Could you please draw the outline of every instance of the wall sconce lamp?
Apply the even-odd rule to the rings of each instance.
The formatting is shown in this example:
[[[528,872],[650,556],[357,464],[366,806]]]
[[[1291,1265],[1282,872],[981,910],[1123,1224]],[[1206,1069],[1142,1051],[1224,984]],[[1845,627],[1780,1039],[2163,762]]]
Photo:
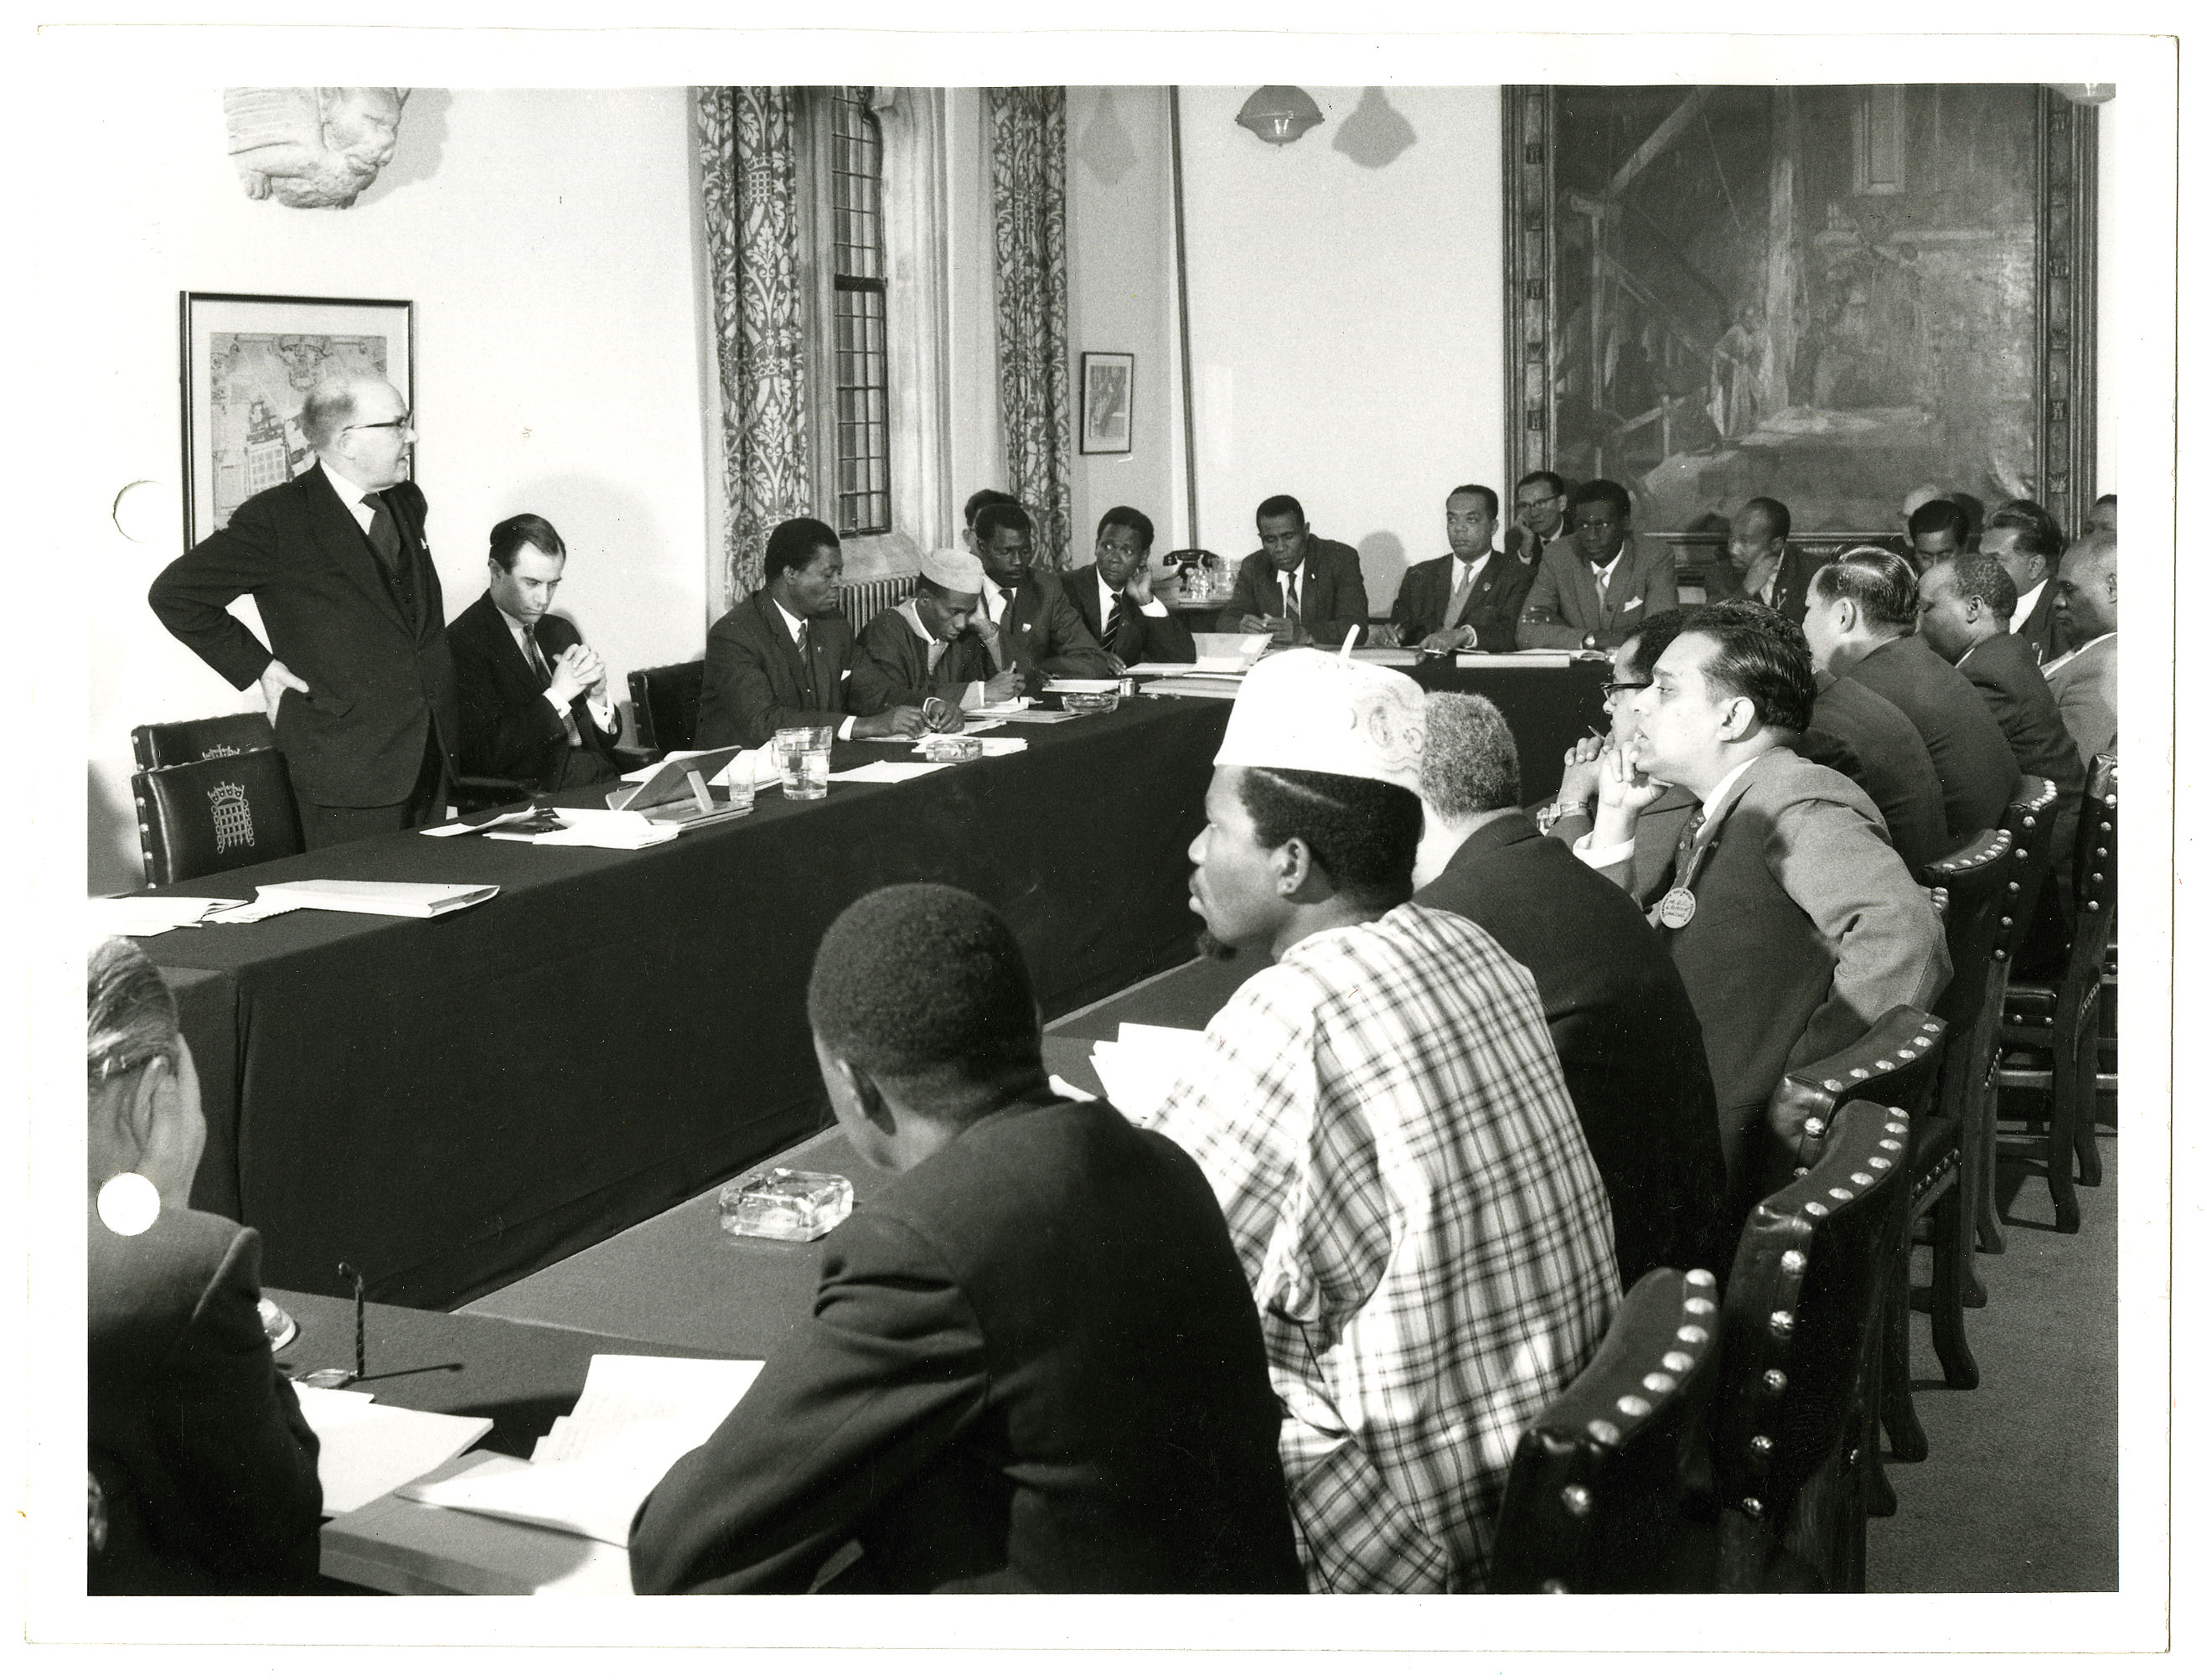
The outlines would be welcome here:
[[[1267,86],[1259,87],[1244,104],[1235,121],[1265,142],[1279,146],[1300,138],[1306,131],[1325,120],[1311,98],[1299,87],[1289,86]]]
[[[2099,105],[2112,100],[2116,94],[2116,86],[2113,84],[2052,84],[2054,89],[2072,103],[2082,105]]]

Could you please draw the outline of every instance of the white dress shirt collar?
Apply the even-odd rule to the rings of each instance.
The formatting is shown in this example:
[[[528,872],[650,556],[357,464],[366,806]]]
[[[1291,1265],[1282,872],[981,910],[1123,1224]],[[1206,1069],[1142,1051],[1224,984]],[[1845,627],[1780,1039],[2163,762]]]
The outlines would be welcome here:
[[[2048,581],[2043,578],[2027,592],[2019,595],[2011,619],[2011,628],[2020,631],[2021,627],[2033,613]]]
[[[1451,553],[1451,592],[1462,589],[1476,580],[1484,566],[1492,556],[1492,546],[1474,559],[1468,561]]]
[[[2042,675],[2050,678],[2081,655],[2112,637],[2117,632],[2108,631],[2067,650],[2046,664],[2042,670]]]
[[[375,511],[365,506],[362,499],[370,493],[347,478],[326,460],[321,460],[320,463],[330,484],[364,532],[368,531]]]
[[[806,621],[791,613],[777,600],[773,603],[781,614],[792,643],[801,648],[806,646]]]

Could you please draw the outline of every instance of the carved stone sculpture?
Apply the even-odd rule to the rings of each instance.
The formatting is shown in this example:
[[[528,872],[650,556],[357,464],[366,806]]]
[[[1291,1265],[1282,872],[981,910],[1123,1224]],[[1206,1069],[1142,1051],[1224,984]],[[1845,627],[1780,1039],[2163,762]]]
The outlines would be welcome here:
[[[230,153],[249,198],[271,198],[291,207],[350,207],[393,156],[400,112],[410,90],[393,87],[323,87],[316,88],[230,88],[224,95]]]

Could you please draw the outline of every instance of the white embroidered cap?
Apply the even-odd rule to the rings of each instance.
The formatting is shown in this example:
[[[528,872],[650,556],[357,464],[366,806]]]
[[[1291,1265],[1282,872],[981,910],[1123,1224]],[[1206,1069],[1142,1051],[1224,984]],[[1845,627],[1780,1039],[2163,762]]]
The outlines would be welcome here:
[[[1362,665],[1331,653],[1303,649],[1262,659],[1243,680],[1214,764],[1318,772],[1388,782],[1417,793],[1423,741],[1424,694],[1415,683],[1396,670],[1376,665]]]
[[[942,549],[929,553],[919,567],[922,577],[939,586],[955,592],[978,595],[981,591],[984,570],[978,558],[961,551]]]

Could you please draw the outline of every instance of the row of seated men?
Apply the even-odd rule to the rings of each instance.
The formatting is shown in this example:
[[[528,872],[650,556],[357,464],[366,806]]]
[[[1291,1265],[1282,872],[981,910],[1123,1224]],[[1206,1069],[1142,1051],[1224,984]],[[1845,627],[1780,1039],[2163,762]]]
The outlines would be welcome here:
[[[1915,582],[1898,557],[1850,555],[1810,580],[1812,635],[1762,601],[1725,601],[1645,626],[1618,659],[1588,829],[1569,850],[1522,810],[1516,749],[1497,708],[1479,695],[1426,695],[1403,674],[1308,649],[1263,661],[1244,682],[1217,754],[1188,886],[1209,946],[1270,956],[1210,1023],[1197,1057],[1142,1126],[1050,1085],[1024,955],[987,906],[924,883],[882,890],[849,906],[817,951],[808,1001],[814,1046],[839,1126],[860,1154],[896,1176],[824,1242],[814,1312],[713,1438],[677,1463],[635,1516],[630,1563],[643,1591],[803,1590],[856,1539],[859,1561],[838,1584],[870,1589],[1475,1591],[1488,1580],[1494,1518],[1517,1437],[1590,1358],[1625,1287],[1652,1265],[1724,1268],[1749,1206],[1786,1175],[1765,1110],[1785,1071],[1843,1048],[1891,1007],[1930,1004],[1952,972],[1941,929],[1875,799],[1846,774],[1803,757],[1835,645],[1869,653],[1861,603]],[[133,1489],[131,1535],[204,1571],[247,1558],[295,1585],[311,1525],[313,1446],[248,1323],[254,1239],[182,1205],[198,1150],[188,1057],[142,957],[118,944],[95,955],[91,983],[93,1443],[104,1497]],[[123,1236],[98,1211],[131,1174],[159,1192],[158,1241]],[[177,1386],[218,1382],[224,1406],[180,1405]]]

